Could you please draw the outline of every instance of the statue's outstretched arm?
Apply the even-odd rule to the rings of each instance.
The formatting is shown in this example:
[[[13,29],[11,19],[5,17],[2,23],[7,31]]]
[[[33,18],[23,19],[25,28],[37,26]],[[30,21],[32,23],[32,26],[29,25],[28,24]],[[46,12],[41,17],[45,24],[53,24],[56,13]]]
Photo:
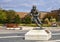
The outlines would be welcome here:
[[[38,17],[40,15],[40,11],[37,10],[38,14]]]
[[[32,15],[31,11],[30,13],[28,13],[29,16],[33,16]]]

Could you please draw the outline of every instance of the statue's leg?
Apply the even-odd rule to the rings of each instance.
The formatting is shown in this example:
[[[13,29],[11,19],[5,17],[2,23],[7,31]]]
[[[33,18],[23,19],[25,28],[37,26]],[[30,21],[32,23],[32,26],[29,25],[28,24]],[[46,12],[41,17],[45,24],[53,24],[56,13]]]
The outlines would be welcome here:
[[[34,19],[34,20],[37,26],[39,26],[38,23],[37,19],[36,18],[35,16]]]
[[[41,30],[42,28],[41,24],[42,24],[40,19],[39,18],[38,16],[37,18],[38,24]]]
[[[38,27],[42,28],[39,22],[40,22],[37,17],[34,17],[34,20]]]
[[[40,21],[39,17],[37,17],[37,20],[39,24],[42,24],[41,19]]]

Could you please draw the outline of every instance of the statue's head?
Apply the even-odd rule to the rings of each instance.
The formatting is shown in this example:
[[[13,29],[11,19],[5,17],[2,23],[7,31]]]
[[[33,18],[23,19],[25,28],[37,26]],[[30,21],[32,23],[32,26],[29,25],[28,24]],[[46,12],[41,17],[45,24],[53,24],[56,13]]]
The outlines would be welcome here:
[[[36,9],[36,6],[34,4],[32,8],[35,9]]]

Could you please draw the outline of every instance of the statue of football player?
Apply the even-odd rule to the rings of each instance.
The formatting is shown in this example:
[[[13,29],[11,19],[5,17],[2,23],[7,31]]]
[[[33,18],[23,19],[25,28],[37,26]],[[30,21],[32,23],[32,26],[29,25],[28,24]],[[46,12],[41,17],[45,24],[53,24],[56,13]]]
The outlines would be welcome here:
[[[33,19],[37,25],[37,26],[41,28],[41,24],[42,24],[40,19],[39,18],[40,13],[38,11],[36,8],[36,6],[34,5],[31,10],[30,14],[33,18]]]

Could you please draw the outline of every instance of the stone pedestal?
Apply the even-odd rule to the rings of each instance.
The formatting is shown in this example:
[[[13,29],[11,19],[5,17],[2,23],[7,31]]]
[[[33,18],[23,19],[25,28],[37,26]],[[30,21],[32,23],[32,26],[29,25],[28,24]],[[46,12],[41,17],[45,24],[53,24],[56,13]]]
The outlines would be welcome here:
[[[51,32],[48,30],[31,30],[25,34],[25,40],[49,40],[51,37]]]

